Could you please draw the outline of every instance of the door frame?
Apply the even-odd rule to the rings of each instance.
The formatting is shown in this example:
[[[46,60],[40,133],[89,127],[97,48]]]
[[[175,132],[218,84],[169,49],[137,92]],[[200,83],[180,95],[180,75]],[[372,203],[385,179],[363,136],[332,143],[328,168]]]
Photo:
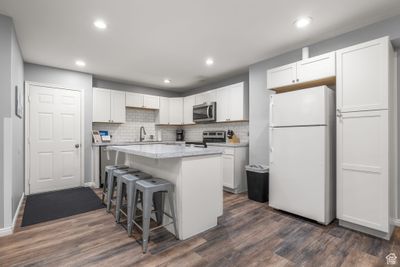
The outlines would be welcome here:
[[[85,143],[84,136],[85,138],[84,117],[84,90],[80,88],[75,88],[56,84],[35,82],[29,81],[25,81],[25,87],[24,98],[25,108],[24,125],[25,130],[24,135],[25,157],[25,173],[24,177],[25,187],[25,195],[30,195],[30,146],[29,142],[30,130],[30,103],[29,99],[30,93],[30,86],[36,86],[47,87],[66,90],[79,91],[80,93],[80,101],[81,99],[80,108],[81,140],[80,145],[81,143],[80,157],[81,155],[80,164],[80,185],[83,186],[84,184],[84,180],[85,166],[84,162],[85,156]]]

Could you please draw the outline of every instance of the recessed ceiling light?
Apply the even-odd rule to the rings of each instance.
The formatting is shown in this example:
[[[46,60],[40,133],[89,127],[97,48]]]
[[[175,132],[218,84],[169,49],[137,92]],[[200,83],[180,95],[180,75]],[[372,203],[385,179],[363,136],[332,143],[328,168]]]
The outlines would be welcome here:
[[[107,24],[102,20],[97,20],[95,21],[94,22],[94,26],[98,28],[99,29],[103,30],[107,28]]]
[[[76,65],[80,67],[84,67],[86,64],[84,61],[80,60],[76,60],[75,63]]]
[[[166,84],[170,84],[171,82],[171,80],[169,79],[164,79],[164,83]]]
[[[297,28],[302,28],[306,27],[311,23],[312,19],[311,17],[300,17],[302,18],[298,18],[294,23]]]
[[[206,61],[206,65],[209,66],[213,65],[214,64],[214,60],[211,58],[207,58]]]

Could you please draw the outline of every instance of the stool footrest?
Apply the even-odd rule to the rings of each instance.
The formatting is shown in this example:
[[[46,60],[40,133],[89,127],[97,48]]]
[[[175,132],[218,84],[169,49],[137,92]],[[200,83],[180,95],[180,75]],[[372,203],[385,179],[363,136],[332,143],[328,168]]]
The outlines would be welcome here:
[[[172,222],[165,224],[154,227],[149,229],[149,231],[151,231],[167,226],[172,224],[174,223],[172,220]],[[135,225],[143,232],[143,231],[142,227],[137,223],[138,222],[132,221],[134,224]]]

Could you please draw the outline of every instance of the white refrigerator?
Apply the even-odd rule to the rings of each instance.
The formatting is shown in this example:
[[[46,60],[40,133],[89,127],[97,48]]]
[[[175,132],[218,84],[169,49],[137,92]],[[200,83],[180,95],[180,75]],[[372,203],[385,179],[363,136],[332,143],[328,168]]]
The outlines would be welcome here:
[[[335,218],[336,212],[335,205],[336,201],[335,164],[335,96],[333,91],[324,85],[312,88],[279,94],[271,95],[270,100],[270,148],[269,157],[270,161],[269,188],[269,205],[274,208],[305,217],[323,224],[328,224]]]

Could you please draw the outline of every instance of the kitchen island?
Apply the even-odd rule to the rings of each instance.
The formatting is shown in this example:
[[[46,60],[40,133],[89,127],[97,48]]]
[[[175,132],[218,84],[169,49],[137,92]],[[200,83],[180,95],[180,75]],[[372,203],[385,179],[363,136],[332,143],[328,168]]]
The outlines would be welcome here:
[[[183,240],[205,231],[217,225],[217,218],[223,214],[222,155],[223,151],[219,148],[211,148],[189,147],[182,144],[138,144],[140,145],[120,146],[109,146],[108,149],[126,154],[125,164],[150,174],[155,177],[163,178],[171,182],[175,185],[174,197],[175,203],[179,239]],[[166,228],[173,233],[173,228],[170,226]],[[165,208],[169,213],[169,207],[167,202]],[[164,216],[165,222],[169,222],[169,218]]]

